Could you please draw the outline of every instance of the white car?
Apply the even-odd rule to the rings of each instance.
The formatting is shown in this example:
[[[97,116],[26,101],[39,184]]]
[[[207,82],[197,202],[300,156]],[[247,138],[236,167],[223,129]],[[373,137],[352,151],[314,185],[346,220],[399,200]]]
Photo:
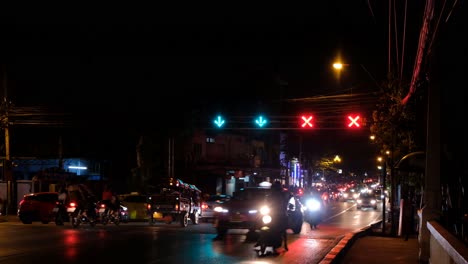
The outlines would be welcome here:
[[[202,202],[202,212],[201,214],[202,220],[206,222],[214,219],[215,218],[215,214],[214,209],[216,206],[221,204],[231,199],[231,195],[218,194],[216,195],[210,195],[206,200]]]

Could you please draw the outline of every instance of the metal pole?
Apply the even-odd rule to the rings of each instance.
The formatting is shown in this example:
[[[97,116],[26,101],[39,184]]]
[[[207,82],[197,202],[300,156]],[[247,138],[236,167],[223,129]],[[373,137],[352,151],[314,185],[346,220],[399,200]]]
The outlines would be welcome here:
[[[395,142],[395,131],[392,132],[390,160],[389,164],[390,168],[391,188],[391,205],[390,203],[391,209],[391,234],[392,236],[396,236],[397,232],[397,221],[396,217],[398,212],[395,207],[396,207],[396,202],[398,197],[397,188],[397,184],[395,176],[394,167],[394,154],[395,148],[394,150]]]
[[[385,194],[386,184],[386,174],[387,164],[387,160],[384,161],[382,172],[382,192],[383,196],[382,209],[382,234],[386,235],[386,200],[387,198]]]
[[[2,118],[1,116],[3,128],[5,132],[5,153],[4,176],[7,183],[7,195],[6,214],[8,215],[9,212],[13,213],[14,209],[14,203],[15,197],[13,189],[14,188],[12,170],[11,172],[12,167],[10,154],[10,150],[9,121],[9,110],[10,104],[8,100],[7,93],[7,78],[6,67],[4,67],[3,72],[3,89],[4,87],[3,110],[4,112]]]

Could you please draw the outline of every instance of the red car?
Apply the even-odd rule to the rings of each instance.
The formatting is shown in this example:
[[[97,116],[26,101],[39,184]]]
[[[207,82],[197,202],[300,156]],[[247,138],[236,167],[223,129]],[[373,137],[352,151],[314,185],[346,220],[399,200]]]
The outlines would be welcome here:
[[[25,224],[30,224],[35,221],[39,221],[45,224],[50,222],[54,222],[54,216],[53,209],[58,201],[58,192],[38,192],[24,195],[22,200],[19,202],[17,214],[21,222]]]

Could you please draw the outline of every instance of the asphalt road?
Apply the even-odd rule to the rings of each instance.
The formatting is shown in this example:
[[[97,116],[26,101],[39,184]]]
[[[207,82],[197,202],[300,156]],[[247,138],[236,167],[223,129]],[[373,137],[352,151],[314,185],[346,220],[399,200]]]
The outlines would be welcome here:
[[[304,223],[301,233],[296,235],[290,233],[288,237],[289,251],[279,250],[280,254],[276,256],[258,257],[253,248],[254,241],[246,241],[246,230],[231,230],[223,240],[216,240],[216,233],[211,223],[203,223],[182,228],[176,223],[169,225],[163,223],[150,226],[144,222],[105,226],[99,225],[93,227],[85,225],[75,229],[68,224],[64,226],[56,226],[52,223],[48,224],[34,223],[28,226],[16,221],[5,222],[0,224],[0,262],[5,264],[12,263],[35,263],[37,259],[51,263],[80,263],[84,262],[139,263],[184,263],[188,262],[207,263],[264,263],[319,263],[333,248],[345,234],[367,226],[381,216],[380,211],[368,210],[356,210],[354,204],[344,203],[337,203],[330,206],[327,219],[321,224],[317,230],[311,230],[308,224]]]

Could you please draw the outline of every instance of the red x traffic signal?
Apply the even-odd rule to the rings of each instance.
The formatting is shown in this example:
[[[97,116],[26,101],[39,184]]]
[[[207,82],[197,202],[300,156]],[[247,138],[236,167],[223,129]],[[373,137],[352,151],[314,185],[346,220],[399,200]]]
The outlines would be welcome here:
[[[301,115],[300,118],[299,123],[301,128],[313,128],[314,126],[313,120],[313,116],[308,114],[304,114],[306,115]]]
[[[360,128],[361,126],[361,118],[359,114],[351,114],[347,115],[347,127],[350,128]]]

